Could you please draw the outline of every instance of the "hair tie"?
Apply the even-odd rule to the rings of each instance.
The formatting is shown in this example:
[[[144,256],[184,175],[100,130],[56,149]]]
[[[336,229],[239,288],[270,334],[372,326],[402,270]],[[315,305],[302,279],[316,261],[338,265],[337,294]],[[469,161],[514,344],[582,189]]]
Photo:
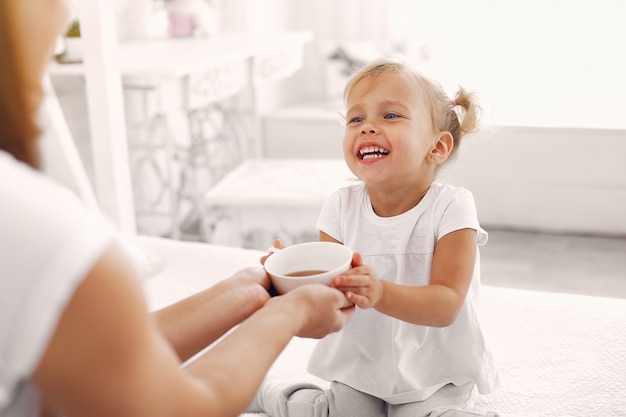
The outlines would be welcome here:
[[[457,104],[456,100],[453,99],[452,101],[452,105],[454,108]]]

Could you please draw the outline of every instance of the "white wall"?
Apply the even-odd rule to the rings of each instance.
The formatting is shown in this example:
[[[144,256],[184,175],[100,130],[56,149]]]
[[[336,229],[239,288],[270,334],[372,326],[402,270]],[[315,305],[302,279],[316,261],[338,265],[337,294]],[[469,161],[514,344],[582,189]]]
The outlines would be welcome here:
[[[579,129],[567,128],[498,127],[484,130],[481,134],[466,138],[459,149],[459,153],[440,173],[440,180],[464,186],[474,193],[481,223],[487,227],[496,227],[543,231],[626,236],[626,130]],[[342,158],[342,145],[343,129],[335,108],[326,108],[304,105],[269,114],[264,123],[264,155],[269,158]]]
[[[490,226],[508,227],[543,231],[617,235],[626,235],[626,130],[507,127],[501,127],[483,135],[467,139],[461,146],[459,155],[440,175],[441,179],[467,187],[474,193],[481,221]]]

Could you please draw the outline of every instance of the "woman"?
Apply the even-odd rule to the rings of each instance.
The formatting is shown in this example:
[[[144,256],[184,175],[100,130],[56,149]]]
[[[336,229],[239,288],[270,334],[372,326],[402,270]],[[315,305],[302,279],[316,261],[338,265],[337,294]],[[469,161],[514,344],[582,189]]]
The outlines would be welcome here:
[[[317,338],[340,329],[353,311],[340,291],[322,286],[308,286],[279,297],[268,296],[269,279],[262,269],[247,269],[184,301],[149,315],[138,278],[115,241],[115,235],[96,215],[85,210],[73,194],[52,182],[38,171],[37,114],[43,95],[40,83],[57,37],[65,27],[70,13],[65,0],[4,0],[0,4],[0,222],[0,416],[62,415],[67,416],[235,416],[244,410],[273,361],[294,335]],[[183,368],[181,363],[235,328],[212,348]],[[254,346],[254,355],[249,354],[250,346]]]

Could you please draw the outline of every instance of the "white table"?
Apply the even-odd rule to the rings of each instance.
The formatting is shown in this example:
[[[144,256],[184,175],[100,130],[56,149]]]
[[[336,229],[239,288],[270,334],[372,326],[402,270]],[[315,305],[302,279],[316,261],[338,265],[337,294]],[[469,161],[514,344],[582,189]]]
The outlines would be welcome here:
[[[190,217],[197,216],[199,195],[246,157],[259,155],[259,138],[253,133],[258,131],[256,86],[288,77],[302,66],[303,44],[312,39],[310,32],[289,32],[265,35],[242,33],[225,33],[209,38],[184,38],[126,42],[119,44],[119,66],[123,81],[133,186],[135,190],[135,206],[141,233],[166,235],[175,238],[181,237],[183,223]],[[81,64],[66,64],[50,63],[49,72],[51,76],[84,76],[84,69]],[[141,230],[141,216],[149,221],[165,223],[165,231]],[[233,99],[243,92],[249,93],[244,105],[240,100],[227,103],[225,99]],[[116,166],[110,166],[110,176],[116,173]],[[150,190],[146,191],[145,182],[151,183]]]
[[[266,249],[271,246],[274,238],[280,238],[286,245],[308,240],[317,240],[318,234],[315,226],[322,204],[332,192],[357,180],[347,167],[343,159],[336,159],[254,159],[245,161],[225,177],[205,194],[203,200],[203,221],[206,237],[211,243],[260,249]]]

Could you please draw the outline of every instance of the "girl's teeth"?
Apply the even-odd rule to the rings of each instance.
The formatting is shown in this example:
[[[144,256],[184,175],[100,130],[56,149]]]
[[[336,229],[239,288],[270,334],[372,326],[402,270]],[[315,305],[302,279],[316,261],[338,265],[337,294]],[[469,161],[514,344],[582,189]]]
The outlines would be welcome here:
[[[385,156],[389,153],[388,151],[382,148],[375,146],[370,146],[360,149],[359,153],[363,159],[381,158]]]
[[[363,160],[369,159],[380,158],[384,157],[386,155],[375,153],[373,154],[369,154],[363,155]]]

